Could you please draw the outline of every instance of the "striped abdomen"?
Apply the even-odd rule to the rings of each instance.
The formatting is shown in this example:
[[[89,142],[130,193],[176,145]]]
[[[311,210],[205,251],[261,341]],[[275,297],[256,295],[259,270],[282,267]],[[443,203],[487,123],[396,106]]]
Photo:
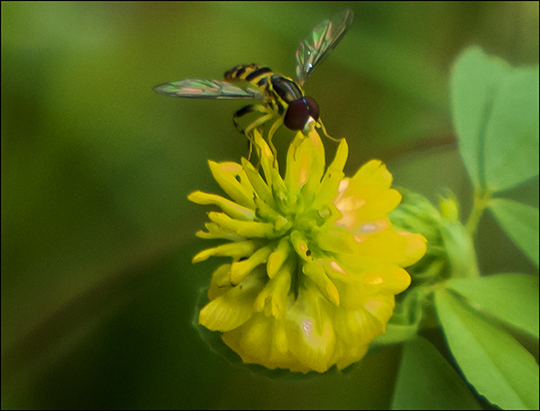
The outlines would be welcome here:
[[[270,81],[270,79],[274,73],[270,68],[261,66],[256,64],[252,64],[248,65],[238,65],[229,70],[224,74],[225,80],[231,82],[246,81],[266,91],[267,91],[267,86]]]

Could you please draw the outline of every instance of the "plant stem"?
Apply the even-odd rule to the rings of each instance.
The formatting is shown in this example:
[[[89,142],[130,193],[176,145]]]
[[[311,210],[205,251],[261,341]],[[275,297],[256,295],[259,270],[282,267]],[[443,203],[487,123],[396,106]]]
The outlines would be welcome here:
[[[473,208],[469,216],[466,226],[467,231],[473,238],[475,234],[480,220],[483,214],[485,209],[489,204],[491,200],[492,196],[491,191],[487,190],[475,190],[474,197],[474,203]]]

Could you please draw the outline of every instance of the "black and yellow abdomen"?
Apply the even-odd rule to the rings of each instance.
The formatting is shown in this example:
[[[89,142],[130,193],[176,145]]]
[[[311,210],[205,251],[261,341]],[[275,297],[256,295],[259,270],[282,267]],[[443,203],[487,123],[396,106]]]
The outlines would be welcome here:
[[[240,81],[246,81],[264,90],[266,89],[271,77],[275,73],[270,68],[255,64],[251,64],[247,65],[238,65],[227,71],[224,75],[225,80],[232,83]]]

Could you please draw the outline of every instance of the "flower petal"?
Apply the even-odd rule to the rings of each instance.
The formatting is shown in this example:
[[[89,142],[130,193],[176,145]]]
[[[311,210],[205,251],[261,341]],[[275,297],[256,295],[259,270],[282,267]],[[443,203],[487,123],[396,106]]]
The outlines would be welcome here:
[[[291,351],[289,346],[290,340],[287,334],[284,320],[276,320],[272,317],[266,317],[261,312],[252,316],[250,320],[240,327],[229,332],[224,333],[222,337],[224,342],[236,352],[240,355],[244,363],[249,364],[260,364],[270,369],[281,368],[289,369],[294,372],[301,372],[306,373],[312,369],[301,364]]]
[[[392,176],[383,163],[379,160],[371,160],[360,168],[351,180],[360,185],[375,185],[379,186],[383,188],[389,189],[393,180]]]
[[[201,262],[206,260],[212,256],[226,256],[231,257],[237,259],[249,256],[259,247],[258,243],[250,240],[246,241],[234,242],[222,245],[212,248],[204,250],[199,253],[193,257],[192,262],[193,263]]]
[[[254,191],[245,172],[239,164],[231,162],[217,163],[212,161],[208,161],[212,173],[215,179],[223,190],[236,202],[241,205],[253,209],[255,206],[253,202]]]
[[[223,264],[215,270],[212,276],[210,286],[208,292],[208,297],[210,301],[214,300],[218,297],[230,290],[233,286],[230,281],[230,272],[231,264]]]
[[[256,267],[267,262],[268,257],[273,250],[274,246],[272,245],[266,245],[268,246],[261,247],[248,258],[244,260],[235,262],[232,264],[231,271],[231,284],[238,284],[244,280]]]
[[[338,189],[340,181],[342,180],[344,176],[343,169],[348,156],[348,146],[345,139],[341,139],[340,144],[338,147],[334,160],[328,168],[324,176],[320,186],[317,192],[315,201],[313,203],[312,207],[318,209],[329,204],[331,204],[338,194]]]
[[[245,172],[258,197],[271,207],[275,207],[275,204],[270,187],[264,180],[255,167],[244,158],[242,157],[241,162]]]
[[[302,272],[315,284],[327,299],[337,306],[339,306],[340,302],[340,297],[337,289],[333,282],[329,279],[324,270],[322,260],[319,260],[304,264]]]
[[[264,288],[259,294],[254,304],[254,310],[257,312],[264,312],[267,317],[272,316],[276,318],[283,318],[289,298],[294,298],[289,294],[292,280],[291,276],[294,272],[295,266],[295,259],[290,258],[288,263],[283,266],[273,278],[268,281]]]
[[[427,248],[427,239],[421,234],[416,234],[405,232],[398,232],[399,235],[406,239],[406,246],[403,252],[403,257],[396,263],[403,267],[407,267],[417,262],[425,255]]]
[[[281,268],[283,264],[289,256],[289,255],[292,250],[292,248],[288,237],[283,237],[276,248],[268,258],[267,267],[267,272],[270,279],[272,279]]]
[[[341,227],[335,227],[333,231],[325,231],[317,233],[316,237],[316,241],[320,247],[323,250],[335,253],[351,253],[355,252],[357,248],[357,244],[354,237],[351,232],[342,230],[337,230]]]
[[[289,148],[287,156],[287,166],[285,180],[289,190],[293,192],[301,191],[306,203],[311,203],[324,174],[325,163],[324,150],[322,143],[316,131],[311,131],[307,137],[300,132],[297,133],[295,139]]]
[[[207,205],[211,204],[216,205],[222,209],[226,214],[235,219],[249,221],[253,221],[255,215],[253,210],[239,205],[229,200],[217,195],[205,193],[200,191],[195,191],[188,195],[188,200],[201,205]]]
[[[280,237],[283,233],[283,232],[288,230],[292,224],[286,221],[279,221],[279,226],[276,224],[253,221],[242,221],[233,219],[223,213],[211,212],[207,214],[211,220],[225,229],[233,232],[242,237],[267,238],[273,238]]]
[[[237,328],[251,318],[253,314],[253,304],[257,295],[263,288],[264,284],[261,278],[256,276],[249,276],[240,284],[232,288],[228,291],[207,304],[200,312],[199,317],[199,323],[209,329],[215,331],[228,331]]]
[[[335,311],[334,305],[321,296],[306,289],[300,289],[298,297],[296,301],[292,306],[288,308],[285,320],[290,349],[300,363],[309,369],[315,370],[319,372],[325,372],[332,365],[331,360],[334,355],[334,350],[336,342],[336,336],[334,330],[333,319]]]

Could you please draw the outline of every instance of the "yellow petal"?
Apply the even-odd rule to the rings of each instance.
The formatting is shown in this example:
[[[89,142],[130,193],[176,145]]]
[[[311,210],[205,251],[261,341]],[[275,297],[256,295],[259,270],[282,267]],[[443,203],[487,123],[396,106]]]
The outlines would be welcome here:
[[[210,212],[208,215],[209,219],[222,227],[222,228],[233,232],[242,237],[250,238],[275,238],[281,236],[283,232],[288,230],[292,224],[286,220],[285,224],[281,223],[279,227],[275,224],[252,221],[242,221],[233,219],[224,213]]]
[[[340,370],[348,366],[364,357],[368,350],[370,342],[377,336],[384,332],[385,327],[383,323],[364,309],[355,311],[351,310],[341,310],[337,312],[334,321],[337,338],[334,358],[332,360]]]
[[[204,224],[208,232],[205,232],[201,230],[196,232],[197,236],[204,239],[225,239],[233,241],[242,241],[244,238],[240,236],[234,232],[230,230],[226,229],[215,223],[209,222]]]
[[[292,248],[288,237],[284,237],[279,243],[275,250],[271,254],[268,259],[267,266],[267,271],[269,278],[273,278],[280,269],[283,264],[289,256],[289,255],[292,250]]]
[[[287,311],[285,320],[289,339],[290,349],[300,363],[310,369],[320,372],[324,372],[332,365],[331,360],[334,355],[334,350],[336,342],[336,336],[334,330],[332,313],[335,311],[334,306],[325,299],[310,291],[301,289],[298,297],[295,303]]]
[[[417,262],[425,255],[427,248],[427,239],[423,235],[403,232],[396,233],[405,238],[406,242],[406,246],[403,252],[403,258],[397,263],[403,267],[407,267]]]
[[[360,168],[351,180],[355,181],[360,185],[377,185],[384,188],[390,188],[392,181],[392,176],[385,166],[381,161],[377,160],[371,160]]]
[[[212,256],[228,256],[236,259],[243,258],[249,256],[256,250],[259,245],[258,243],[250,240],[247,241],[235,242],[222,245],[212,248],[204,250],[195,255],[192,260],[192,263],[196,263],[204,261]]]
[[[250,276],[240,284],[210,302],[200,311],[199,318],[199,323],[209,329],[215,331],[228,331],[237,328],[251,318],[253,314],[253,304],[257,295],[260,291],[264,284],[261,279],[255,276]]]
[[[371,221],[386,217],[388,213],[397,207],[401,201],[402,197],[398,191],[393,188],[382,193],[377,197],[359,209],[356,215],[358,223],[363,223],[367,221]]]
[[[335,158],[331,165],[328,168],[321,183],[312,206],[316,209],[318,209],[332,202],[337,197],[339,184],[344,176],[343,169],[348,156],[348,146],[345,139],[341,139],[340,144],[336,152]]]
[[[232,284],[238,284],[244,280],[255,268],[262,264],[266,263],[269,256],[273,249],[273,245],[266,245],[268,246],[261,247],[248,258],[246,260],[238,261],[233,263],[231,269],[231,274],[230,278]]]
[[[377,232],[368,234],[362,234],[354,236],[358,240],[357,256],[366,256],[374,258],[378,258],[384,261],[388,261],[397,262],[402,260],[407,245],[407,241],[404,237],[399,235],[391,229],[388,229],[381,232]]]
[[[280,320],[276,320],[272,317],[267,317],[260,313],[254,315],[250,320],[240,327],[229,332],[224,333],[222,337],[224,342],[236,352],[240,355],[244,363],[248,364],[253,363],[262,365],[270,369],[281,368],[289,369],[294,372],[301,372],[306,373],[312,370],[300,362],[293,354],[290,349],[290,339],[287,334],[284,321]]]
[[[277,160],[266,142],[258,131],[259,130],[254,130],[253,134],[255,145],[261,164],[264,173],[265,179],[269,187],[272,187],[279,183],[279,181],[282,181],[281,177],[279,174],[279,166]],[[278,181],[274,181],[275,178]]]
[[[295,268],[295,259],[290,259],[274,277],[268,281],[264,288],[257,297],[254,304],[254,310],[258,312],[264,311],[266,316],[272,316],[276,318],[283,318],[289,299],[293,297],[290,291],[292,276],[291,276]]]
[[[258,197],[268,204],[269,206],[274,207],[275,205],[270,187],[264,180],[260,174],[251,163],[242,157],[241,162],[245,172]]]
[[[352,234],[348,231],[340,231],[336,230],[334,231],[327,231],[319,232],[316,237],[316,241],[320,248],[327,251],[335,253],[351,253],[355,251],[357,246],[354,238]]]
[[[231,264],[223,264],[217,269],[213,272],[210,286],[208,292],[208,297],[210,301],[215,299],[228,291],[232,288],[232,284],[230,282],[230,272]]]
[[[323,294],[330,301],[338,307],[340,303],[340,297],[337,289],[333,282],[327,276],[324,269],[322,260],[305,263],[303,267],[303,272],[308,278],[312,280]]]
[[[230,162],[218,163],[209,160],[209,165],[214,178],[225,192],[237,203],[245,207],[253,209],[255,205],[253,204],[254,191],[247,176],[239,164]]]
[[[229,200],[217,195],[205,193],[200,191],[195,191],[188,195],[188,200],[201,205],[207,205],[211,204],[216,205],[222,209],[227,214],[231,217],[236,219],[248,221],[252,221],[255,215],[253,210],[239,205]]]

